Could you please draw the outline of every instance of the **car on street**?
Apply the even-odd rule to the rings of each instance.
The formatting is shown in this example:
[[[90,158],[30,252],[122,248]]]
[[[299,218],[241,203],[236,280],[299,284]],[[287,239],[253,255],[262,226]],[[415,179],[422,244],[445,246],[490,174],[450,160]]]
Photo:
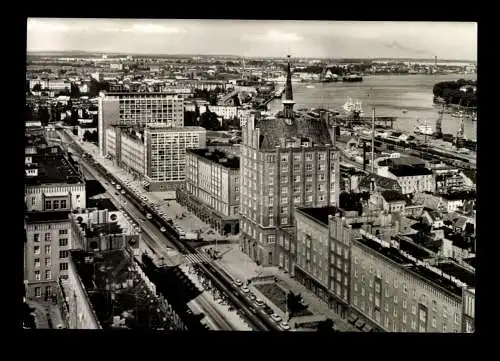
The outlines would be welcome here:
[[[279,326],[284,330],[290,330],[290,326],[289,325],[286,321],[282,321]]]
[[[282,320],[281,316],[280,316],[275,313],[274,313],[270,315],[271,319],[276,322],[278,323],[282,321]]]
[[[120,193],[122,194],[122,195],[126,193],[123,189]]]
[[[259,306],[261,307],[265,305],[265,304],[261,299],[257,298],[256,300],[255,298],[255,303]]]
[[[251,293],[247,296],[253,301],[255,301],[257,297],[252,293]]]
[[[248,287],[245,286],[241,288],[242,292],[247,293],[251,292],[250,291],[248,288]]]
[[[160,230],[162,232],[166,232],[166,228],[165,227],[161,227]]]
[[[243,285],[243,282],[241,280],[237,279],[235,279],[234,282],[238,287],[239,285],[239,287]]]

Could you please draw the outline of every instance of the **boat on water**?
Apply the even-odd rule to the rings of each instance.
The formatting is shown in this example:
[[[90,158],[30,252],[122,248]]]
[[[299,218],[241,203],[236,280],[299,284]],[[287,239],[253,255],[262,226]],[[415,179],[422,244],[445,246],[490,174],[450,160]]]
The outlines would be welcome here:
[[[343,82],[362,82],[363,80],[362,76],[360,75],[354,74],[350,74],[352,75],[347,75],[342,78]]]
[[[360,115],[364,114],[362,107],[362,103],[359,101],[353,101],[353,98],[349,98],[343,106],[344,111],[348,114],[356,114]]]

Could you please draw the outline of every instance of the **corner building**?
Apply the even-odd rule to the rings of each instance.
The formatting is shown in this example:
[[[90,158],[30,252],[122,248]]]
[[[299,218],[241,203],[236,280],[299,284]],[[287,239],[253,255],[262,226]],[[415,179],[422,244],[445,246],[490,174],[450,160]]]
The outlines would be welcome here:
[[[240,229],[242,250],[258,263],[265,266],[278,265],[282,257],[284,262],[291,262],[290,251],[285,249],[285,241],[278,244],[277,240],[294,239],[295,230],[294,221],[295,207],[314,207],[333,206],[338,204],[339,184],[339,152],[332,142],[331,133],[325,120],[304,116],[296,116],[293,112],[293,98],[291,86],[291,73],[289,65],[286,89],[286,102],[284,102],[284,111],[279,113],[275,119],[252,118],[242,132],[241,159],[240,169],[241,187],[240,207],[241,217]]]

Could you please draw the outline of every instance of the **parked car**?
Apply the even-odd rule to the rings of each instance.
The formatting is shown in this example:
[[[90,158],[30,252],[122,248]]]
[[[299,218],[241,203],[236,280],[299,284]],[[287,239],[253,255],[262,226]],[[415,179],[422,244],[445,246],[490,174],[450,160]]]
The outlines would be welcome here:
[[[161,227],[160,230],[162,232],[166,232],[166,228],[165,227]]]
[[[249,288],[245,286],[240,289],[245,293],[249,293],[251,291],[248,289]]]
[[[282,321],[280,324],[280,327],[284,330],[290,330],[290,326],[289,325],[286,321]]]
[[[258,297],[255,301],[255,302],[258,306],[262,307],[266,304],[260,299]]]
[[[238,287],[239,285],[239,287],[243,285],[243,282],[241,280],[237,279],[235,279],[234,282]]]
[[[275,313],[274,313],[270,315],[271,319],[276,322],[278,323],[282,321],[282,320],[281,316],[280,316]]]

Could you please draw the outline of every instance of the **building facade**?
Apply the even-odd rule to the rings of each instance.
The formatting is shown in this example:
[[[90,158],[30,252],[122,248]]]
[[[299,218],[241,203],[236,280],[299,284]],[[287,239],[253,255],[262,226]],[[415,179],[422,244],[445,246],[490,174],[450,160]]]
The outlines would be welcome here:
[[[204,149],[188,149],[186,155],[186,177],[184,185],[177,189],[177,198],[180,204],[184,205],[201,219],[209,224],[219,232],[223,234],[235,234],[239,232],[240,181],[239,172],[239,158],[221,151]]]
[[[73,246],[69,212],[65,211],[59,211],[55,212],[30,212],[25,214],[25,230],[26,234],[24,258],[24,277],[28,299],[47,299],[55,293],[58,279],[60,277],[64,279],[68,277],[68,252]]]
[[[262,265],[279,265],[280,254],[285,253],[285,249],[277,244],[277,240],[295,238],[294,213],[295,207],[318,207],[338,204],[339,188],[339,153],[336,147],[332,145],[332,139],[326,121],[309,117],[294,117],[292,100],[291,80],[289,76],[286,87],[287,101],[284,105],[284,112],[279,113],[276,118],[256,119],[242,129],[241,160],[240,176],[241,180],[241,246],[245,253]]]
[[[426,262],[402,250],[402,245],[395,241],[387,242],[367,233],[362,233],[362,237],[353,241],[351,248],[351,305],[353,309],[382,330],[390,332],[462,332],[462,319],[463,311],[462,288],[453,283],[459,283],[452,277],[441,272]]]
[[[111,127],[106,130],[107,143],[106,141],[106,154],[114,161],[116,165],[126,170],[137,177],[142,178],[145,173],[145,148],[143,135],[130,129],[126,129],[118,127]]]
[[[178,94],[137,92],[126,92],[122,93],[101,93],[99,100],[98,127],[99,131],[99,148],[102,155],[106,155],[106,137],[105,139],[106,129],[110,126],[143,126],[150,123],[162,123],[170,127],[182,127],[184,124],[184,100],[182,95]]]
[[[179,184],[185,180],[186,158],[186,149],[193,149],[204,148],[206,145],[206,129],[199,127],[191,127],[173,128],[157,124],[153,125],[151,124],[145,128],[144,136],[145,148],[145,179],[151,191],[169,191],[174,190]]]

